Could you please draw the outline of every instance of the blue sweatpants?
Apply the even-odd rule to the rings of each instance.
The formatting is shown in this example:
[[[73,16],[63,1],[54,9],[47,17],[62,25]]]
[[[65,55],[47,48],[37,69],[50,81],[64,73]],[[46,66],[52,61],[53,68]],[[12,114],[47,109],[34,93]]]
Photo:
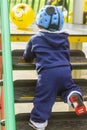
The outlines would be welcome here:
[[[43,70],[38,74],[38,79],[35,93],[34,102],[34,107],[31,112],[30,117],[33,121],[37,122],[41,122],[41,123],[45,121],[49,118],[51,114],[52,108],[56,100],[56,96],[59,95],[61,95],[62,100],[66,103],[67,101],[67,96],[73,91],[77,91],[81,93],[81,91],[79,87],[73,82],[71,74],[71,70],[70,67],[64,66],[66,67],[62,66],[64,67],[59,67]]]

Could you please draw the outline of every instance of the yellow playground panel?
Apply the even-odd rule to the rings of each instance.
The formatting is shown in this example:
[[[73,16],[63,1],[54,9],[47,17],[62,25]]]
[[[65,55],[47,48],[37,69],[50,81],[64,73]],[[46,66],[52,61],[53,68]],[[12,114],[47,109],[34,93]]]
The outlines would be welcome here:
[[[83,11],[84,9],[83,14],[83,24],[87,24],[87,0],[84,0],[84,6]]]
[[[84,11],[87,11],[87,0],[84,0]]]

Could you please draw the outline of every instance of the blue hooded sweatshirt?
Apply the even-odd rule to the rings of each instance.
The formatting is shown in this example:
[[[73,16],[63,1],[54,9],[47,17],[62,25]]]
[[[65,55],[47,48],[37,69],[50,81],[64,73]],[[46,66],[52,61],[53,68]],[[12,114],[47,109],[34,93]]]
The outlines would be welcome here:
[[[36,67],[36,68],[39,73],[42,69],[55,68],[53,67],[69,66],[70,64],[70,51],[69,47],[68,34],[64,32],[57,32],[55,33],[53,32],[39,31],[36,35],[32,36],[32,37],[28,43],[24,52],[24,58],[26,62],[31,62],[35,57]]]

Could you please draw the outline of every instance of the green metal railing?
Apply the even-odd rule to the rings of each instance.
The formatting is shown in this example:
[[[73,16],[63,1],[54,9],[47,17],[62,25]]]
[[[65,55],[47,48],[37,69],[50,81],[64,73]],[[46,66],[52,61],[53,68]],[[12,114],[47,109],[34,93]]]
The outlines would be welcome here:
[[[5,109],[4,108],[5,113],[5,122],[6,130],[16,130],[15,127],[15,119],[14,104],[14,98],[13,83],[12,65],[11,47],[10,40],[10,23],[9,19],[8,4],[8,0],[1,0],[1,4],[0,2],[1,8],[1,27],[2,43],[2,54],[3,70],[3,77],[4,93],[4,99],[5,105],[4,103]]]

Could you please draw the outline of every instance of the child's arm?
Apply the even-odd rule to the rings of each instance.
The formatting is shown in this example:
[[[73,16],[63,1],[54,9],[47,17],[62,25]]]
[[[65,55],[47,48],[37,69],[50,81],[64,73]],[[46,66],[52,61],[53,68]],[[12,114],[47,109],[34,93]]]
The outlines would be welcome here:
[[[33,52],[31,51],[32,47],[32,45],[31,41],[29,41],[24,51],[24,52],[23,56],[25,61],[28,62],[32,62],[34,60],[35,56]]]

